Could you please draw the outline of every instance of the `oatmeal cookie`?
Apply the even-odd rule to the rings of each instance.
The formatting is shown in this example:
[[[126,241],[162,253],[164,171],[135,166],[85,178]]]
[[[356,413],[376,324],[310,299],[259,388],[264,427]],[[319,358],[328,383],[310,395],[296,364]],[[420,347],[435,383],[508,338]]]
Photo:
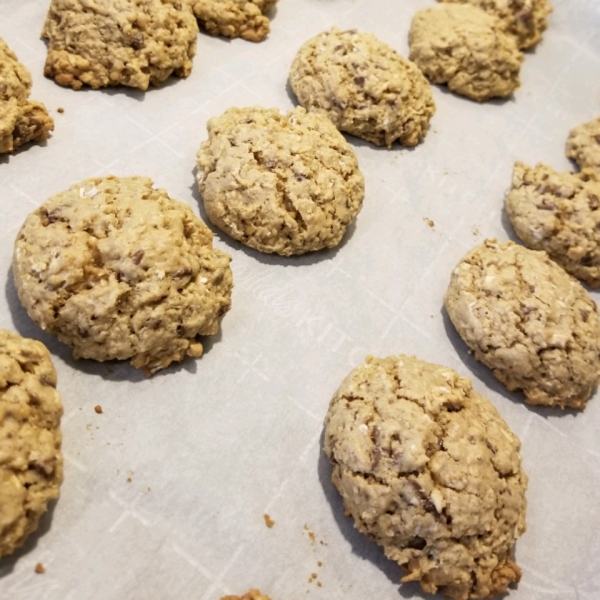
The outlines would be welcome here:
[[[194,13],[205,31],[212,35],[219,35],[231,38],[239,37],[254,42],[260,42],[266,37],[270,30],[270,22],[265,13],[276,4],[278,0],[192,0]]]
[[[73,347],[74,357],[99,360],[126,359],[149,375],[187,356],[200,357],[203,349],[198,337],[217,334],[221,320],[230,307],[232,279],[228,255],[212,247],[212,233],[187,205],[170,198],[165,190],[155,189],[150,178],[138,177],[117,178],[111,176],[84,181],[53,197],[28,216],[17,237],[13,261],[13,271],[19,297],[30,316],[40,327],[58,336],[59,340]]]
[[[506,197],[506,210],[516,233],[527,247],[537,250],[545,250],[551,258],[571,274],[593,287],[600,287],[600,170],[586,169],[579,173],[557,173],[551,167],[541,164],[532,169],[520,161],[514,165],[511,188]]]
[[[345,511],[353,517],[356,528],[382,546],[387,557],[400,564],[406,574],[402,581],[418,581],[427,593],[443,592],[446,597],[462,600],[487,597],[506,592],[509,584],[520,580],[521,571],[512,558],[513,545],[525,530],[527,477],[521,465],[520,442],[491,403],[473,390],[471,382],[450,369],[400,354],[382,359],[370,357],[348,375],[334,395],[325,420],[324,449],[333,466],[332,480],[342,496]]]
[[[349,224],[361,209],[364,196],[364,179],[359,169],[356,157],[350,146],[325,115],[308,113],[301,106],[283,115],[276,109],[250,108],[230,108],[221,116],[210,119],[207,126],[210,138],[198,150],[198,183],[208,217],[220,229],[235,239],[259,251],[287,256],[334,247],[340,242]]]
[[[0,154],[11,152],[20,146],[31,141],[37,142],[46,140],[50,131],[54,130],[54,123],[43,104],[29,100],[32,84],[31,75],[27,68],[21,64],[2,38],[0,38]]]
[[[469,4],[476,6],[497,17],[500,21],[502,29],[507,33],[515,37],[518,47],[523,50],[531,49],[541,40],[542,34],[546,29],[548,24],[548,16],[553,10],[549,0],[438,0],[439,2]]]
[[[40,342],[25,338],[5,330],[0,330],[0,507],[0,557],[9,554],[22,545],[30,534],[37,529],[40,518],[46,512],[48,503],[58,498],[63,476],[63,459],[61,451],[61,440],[60,421],[63,409],[59,394],[56,389],[57,377],[47,349]]]
[[[488,240],[469,252],[454,269],[445,299],[446,309],[455,327],[476,358],[491,369],[495,377],[511,391],[522,390],[528,404],[584,409],[600,378],[600,321],[595,304],[583,287],[542,251],[533,251],[512,242],[498,243],[494,240]]]
[[[519,73],[524,57],[518,49],[514,38],[502,31],[497,18],[474,6],[455,4],[441,4],[419,11],[414,15],[409,33],[410,57],[429,79],[436,84],[446,84],[451,91],[480,102],[496,97],[507,97],[520,86]]]
[[[289,76],[290,84],[300,104],[309,111],[327,115],[338,129],[364,139],[377,145],[391,147],[395,140],[405,146],[415,146],[425,137],[435,107],[430,86],[419,70],[390,47],[372,35],[354,30],[343,31],[333,28],[307,41],[299,50],[292,64]]]
[[[103,87],[121,85],[146,90],[150,84],[158,85],[173,74],[186,78],[192,70],[192,59],[195,55],[198,26],[188,0],[95,0],[91,2],[84,0],[52,0],[41,35],[48,40],[48,53],[44,71],[46,76],[55,79],[58,84],[78,90],[84,85],[97,89]]]
[[[600,170],[600,117],[571,129],[567,142],[566,151],[567,157],[575,161],[580,168],[591,167]]]

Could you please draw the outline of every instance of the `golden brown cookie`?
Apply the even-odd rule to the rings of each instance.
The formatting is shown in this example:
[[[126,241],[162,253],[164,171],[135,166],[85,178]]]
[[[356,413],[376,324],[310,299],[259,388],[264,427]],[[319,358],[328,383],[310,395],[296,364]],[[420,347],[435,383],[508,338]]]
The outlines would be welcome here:
[[[31,141],[37,142],[46,140],[50,131],[54,130],[54,123],[43,104],[28,100],[32,85],[31,76],[27,68],[19,62],[16,56],[8,47],[2,38],[0,38],[0,154],[10,152],[22,145]]]
[[[600,117],[573,128],[570,132],[567,142],[566,151],[567,156],[575,161],[581,170],[586,167],[591,167],[600,170]]]
[[[61,448],[60,420],[64,410],[56,387],[56,373],[47,350],[40,342],[25,338],[5,330],[0,331],[0,557],[9,554],[22,545],[30,534],[37,529],[40,518],[47,509],[48,502],[57,499],[63,478],[63,460]]]
[[[266,37],[270,30],[270,22],[265,13],[276,4],[278,0],[192,0],[193,10],[203,29],[211,35],[219,35],[231,38],[239,37],[254,42],[260,42]]]
[[[84,181],[53,197],[28,216],[17,237],[13,261],[13,271],[19,297],[30,316],[38,325],[72,347],[75,358],[89,358],[101,361],[114,359],[128,360],[149,375],[187,356],[199,357],[203,349],[198,337],[218,333],[221,320],[230,307],[232,279],[228,255],[212,247],[212,233],[187,205],[170,198],[165,190],[155,189],[150,179],[142,177],[104,177]]]
[[[400,354],[382,359],[370,357],[347,376],[332,398],[325,422],[324,449],[333,466],[332,480],[342,496],[345,511],[353,517],[356,528],[383,547],[386,556],[400,564],[406,574],[402,581],[418,581],[427,593],[442,592],[446,597],[462,600],[487,597],[506,592],[509,584],[519,581],[521,572],[512,557],[513,545],[525,530],[527,477],[521,465],[520,442],[491,403],[473,390],[471,382],[450,369]]]
[[[350,146],[328,118],[323,115],[310,113],[299,107],[283,115],[274,108],[230,108],[221,116],[210,119],[208,125],[209,139],[200,146],[197,157],[198,170],[197,179],[208,217],[220,229],[238,241],[263,252],[288,256],[334,247],[340,242],[349,224],[361,209],[364,196],[364,179],[359,169],[356,157]]]
[[[518,49],[514,38],[502,31],[497,18],[474,6],[458,4],[441,4],[419,11],[414,15],[409,33],[410,57],[429,79],[435,84],[446,84],[451,91],[480,102],[496,97],[507,97],[520,86],[519,73],[524,56]]]
[[[583,409],[600,379],[600,320],[595,304],[581,284],[567,273],[543,251],[533,251],[512,242],[499,243],[494,240],[488,240],[469,252],[454,269],[445,298],[446,310],[459,334],[473,352],[475,358],[490,368],[494,376],[511,391],[522,390],[528,404]]]
[[[503,30],[515,37],[519,48],[524,50],[532,48],[541,40],[542,34],[548,26],[547,17],[553,10],[549,0],[438,0],[439,2],[469,4],[478,7],[495,16],[499,19]]]
[[[372,35],[351,30],[344,31],[334,28],[307,41],[299,50],[291,66],[289,78],[291,86],[301,105],[309,111],[326,115],[340,130],[364,139],[377,145],[390,147],[396,141],[405,146],[415,146],[425,137],[435,107],[430,86],[419,70],[390,47]]]
[[[186,78],[192,70],[192,59],[195,55],[198,26],[188,0],[95,0],[91,2],[83,0],[51,0],[42,35],[48,42],[48,54],[45,66],[45,75],[55,79],[58,84],[78,90],[85,84],[95,89],[109,86],[122,85],[146,90],[151,85],[158,85],[172,74]]]
[[[520,161],[514,165],[511,187],[506,196],[506,210],[516,233],[527,247],[537,250],[545,250],[551,258],[571,274],[593,287],[600,287],[600,170],[588,168],[579,173],[558,173],[548,166],[541,164],[532,169]]]

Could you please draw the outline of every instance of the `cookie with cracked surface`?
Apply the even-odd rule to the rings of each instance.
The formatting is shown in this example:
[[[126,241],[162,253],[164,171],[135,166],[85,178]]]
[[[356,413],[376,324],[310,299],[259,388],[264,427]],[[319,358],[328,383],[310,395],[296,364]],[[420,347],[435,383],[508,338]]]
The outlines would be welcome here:
[[[508,585],[520,579],[520,570],[511,557],[513,546],[525,529],[527,477],[522,468],[519,441],[491,403],[473,390],[471,382],[448,368],[403,355],[381,358],[370,357],[348,375],[332,398],[325,422],[324,449],[333,466],[332,481],[342,496],[346,512],[353,517],[356,528],[382,546],[387,557],[400,564],[406,574],[402,581],[418,581],[427,593],[439,591],[453,599],[483,598],[506,592]]]
[[[301,105],[308,110],[328,116],[338,129],[364,139],[377,145],[390,147],[396,141],[405,146],[415,146],[425,137],[435,107],[430,86],[418,69],[389,46],[370,34],[353,30],[343,31],[333,28],[307,41],[299,50],[291,66],[289,77],[290,84]]]
[[[201,145],[197,155],[197,179],[208,217],[220,229],[235,239],[256,250],[288,256],[334,247],[339,244],[348,226],[361,209],[364,196],[364,181],[354,152],[340,133],[325,115],[309,113],[301,106],[283,115],[276,109],[250,108],[230,108],[221,116],[210,119],[207,125],[209,139]]]
[[[26,218],[15,243],[13,270],[19,298],[32,319],[41,327],[72,347],[75,358],[88,358],[100,361],[130,359],[133,366],[143,369],[149,375],[186,356],[199,357],[203,349],[198,337],[218,333],[221,320],[230,307],[232,284],[229,256],[212,246],[212,233],[187,205],[170,198],[165,190],[154,188],[151,179],[143,177],[108,177],[86,180],[51,198]]]
[[[487,240],[467,254],[454,269],[445,298],[445,305],[450,318],[462,338],[473,352],[475,358],[490,368],[494,376],[511,391],[522,390],[528,404],[583,409],[600,379],[600,320],[595,304],[581,284],[548,257],[547,252],[531,250],[511,242],[499,243],[494,240]]]
[[[518,236],[528,248],[539,250],[545,250],[553,260],[559,264],[568,272],[593,287],[600,287],[600,170],[586,169],[579,173],[558,173],[547,165],[539,164],[533,169],[521,162],[514,165],[511,188],[507,194],[505,202],[507,213]]]
[[[158,85],[172,75],[187,77],[192,70],[192,59],[195,55],[198,26],[188,0],[96,0],[89,2],[82,0],[52,0],[41,35],[48,40],[48,52],[44,72],[47,77],[54,78],[58,84],[78,90],[84,85],[97,89],[102,87],[122,85],[146,90],[151,85]]]
[[[264,14],[276,4],[278,0],[192,0],[194,13],[198,19],[203,29],[208,33],[215,36],[219,35],[231,38],[239,37],[254,42],[260,42],[267,36],[270,30],[270,19]]]
[[[0,557],[9,554],[22,545],[31,533],[37,529],[41,516],[46,512],[48,503],[58,498],[63,476],[63,465],[60,424],[63,409],[59,394],[56,389],[57,377],[47,349],[42,343],[0,328],[0,507]]]
[[[500,21],[502,29],[507,33],[515,37],[518,47],[523,50],[531,49],[541,40],[542,34],[546,29],[548,24],[548,16],[553,10],[549,0],[491,0],[438,0],[439,2],[469,4],[476,6],[497,17]]]
[[[519,73],[524,57],[518,49],[514,38],[502,31],[497,18],[474,6],[458,4],[441,4],[417,12],[413,17],[409,35],[410,57],[429,79],[435,84],[446,84],[451,91],[480,102],[496,97],[507,97],[520,86]]]
[[[38,142],[46,140],[50,131],[54,130],[54,123],[43,104],[28,99],[32,88],[32,82],[29,70],[21,64],[2,38],[0,38],[0,154],[11,152],[29,141]]]
[[[271,600],[268,596],[264,595],[257,589],[252,589],[242,596],[232,595],[225,596],[220,599],[222,600]]]
[[[600,117],[599,117],[574,128],[570,131],[566,147],[566,155],[577,163],[580,169],[587,167],[600,169]]]

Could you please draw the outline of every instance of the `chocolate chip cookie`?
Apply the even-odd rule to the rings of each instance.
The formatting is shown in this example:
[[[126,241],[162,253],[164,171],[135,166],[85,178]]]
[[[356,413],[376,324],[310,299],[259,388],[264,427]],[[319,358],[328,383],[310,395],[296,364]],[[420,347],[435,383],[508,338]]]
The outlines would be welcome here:
[[[239,37],[254,42],[262,41],[270,31],[270,20],[265,13],[276,4],[278,0],[192,0],[193,10],[203,29],[211,35],[219,35],[231,38]]]
[[[506,592],[509,584],[519,581],[521,573],[512,556],[513,545],[525,530],[527,477],[522,468],[519,441],[491,403],[473,390],[471,382],[448,368],[403,355],[381,358],[370,357],[348,375],[332,398],[325,422],[324,449],[333,466],[332,481],[341,494],[346,512],[353,517],[356,528],[383,547],[386,556],[400,564],[406,574],[401,581],[418,581],[427,593],[441,592],[452,599],[484,598]]]
[[[91,2],[83,0],[52,0],[41,35],[48,40],[48,51],[44,73],[61,85],[77,90],[86,85],[96,89],[104,87],[122,85],[146,90],[151,85],[159,85],[171,75],[187,78],[192,68],[192,59],[195,55],[198,26],[189,2],[185,0],[98,0]]]
[[[409,35],[410,57],[429,79],[435,84],[446,84],[451,91],[480,102],[496,97],[508,97],[520,84],[519,73],[523,57],[513,38],[499,29],[499,19],[472,5],[444,4],[434,6],[417,12],[413,17]]]
[[[600,117],[599,117],[576,127],[571,130],[568,137],[566,149],[567,156],[575,161],[581,169],[588,167],[595,168],[600,170]]]
[[[235,239],[256,250],[288,256],[334,247],[340,243],[347,227],[361,209],[364,196],[364,181],[355,155],[348,143],[325,115],[308,113],[301,106],[283,115],[276,109],[252,107],[228,109],[223,115],[208,120],[209,139],[201,145],[197,155],[198,183],[208,217],[220,229]]]
[[[60,425],[63,408],[59,394],[56,389],[57,376],[46,347],[40,342],[22,337],[10,331],[0,329],[0,507],[0,557],[9,554],[22,545],[30,534],[37,529],[41,516],[46,512],[48,503],[58,498],[63,476],[63,462]]]
[[[154,188],[151,179],[143,177],[109,177],[86,180],[51,198],[28,216],[17,237],[13,260],[13,271],[19,298],[32,319],[41,327],[72,347],[75,358],[89,358],[100,361],[129,359],[132,365],[145,371],[149,375],[186,356],[199,357],[204,350],[198,337],[217,334],[223,316],[230,308],[232,281],[229,256],[212,246],[212,233],[188,206],[169,197],[166,191]]]
[[[571,274],[593,287],[600,287],[600,170],[586,168],[580,173],[558,173],[547,165],[539,164],[533,169],[520,161],[514,165],[511,187],[506,196],[506,210],[516,233],[527,247],[537,250],[545,250],[551,258]]]
[[[300,48],[291,66],[289,78],[291,86],[301,105],[309,111],[326,115],[340,130],[364,139],[377,145],[390,147],[396,141],[405,146],[415,146],[425,137],[435,107],[430,86],[418,69],[389,46],[370,34],[351,30],[342,31],[334,28],[311,39]]]
[[[583,409],[600,380],[600,320],[595,303],[580,283],[549,258],[546,252],[530,250],[512,242],[499,243],[494,240],[488,240],[469,252],[454,269],[445,298],[447,312],[460,335],[472,351],[475,358],[490,368],[494,376],[511,391],[522,390],[528,404]]]
[[[0,38],[0,153],[6,153],[11,152],[26,143],[32,141],[37,142],[46,140],[50,131],[54,130],[54,123],[43,104],[29,100],[32,84],[30,72],[25,66],[21,64],[2,38]]]

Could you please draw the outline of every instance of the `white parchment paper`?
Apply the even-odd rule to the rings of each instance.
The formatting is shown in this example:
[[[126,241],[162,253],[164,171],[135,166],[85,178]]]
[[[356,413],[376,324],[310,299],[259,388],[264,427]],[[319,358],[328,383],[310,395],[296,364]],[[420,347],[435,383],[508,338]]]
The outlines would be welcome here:
[[[0,326],[45,341],[53,356],[65,409],[63,422],[65,473],[62,496],[23,549],[0,561],[0,598],[14,600],[150,599],[213,600],[257,586],[275,600],[427,598],[416,584],[400,585],[401,570],[345,519],[321,446],[322,423],[330,397],[345,375],[369,353],[381,356],[402,352],[447,365],[473,379],[475,388],[490,398],[523,442],[524,463],[530,478],[527,531],[517,544],[516,558],[523,571],[522,583],[509,595],[516,600],[597,600],[600,596],[600,398],[594,397],[581,414],[526,408],[520,395],[507,393],[468,353],[442,311],[442,298],[452,269],[465,252],[488,236],[506,239],[513,235],[502,211],[514,161],[545,162],[562,171],[573,168],[563,153],[567,135],[572,126],[600,115],[600,2],[596,0],[557,0],[543,42],[525,57],[521,87],[511,100],[480,105],[434,87],[437,111],[425,142],[414,149],[381,149],[350,137],[368,183],[362,212],[339,249],[294,259],[272,257],[253,252],[217,233],[214,244],[232,254],[235,285],[232,309],[204,357],[168,369],[148,379],[128,365],[73,361],[67,348],[32,324],[16,297],[10,268],[13,240],[27,214],[52,195],[85,178],[98,175],[146,175],[202,215],[194,179],[195,152],[206,137],[205,121],[229,107],[256,104],[288,110],[295,104],[285,83],[293,56],[304,40],[333,25],[372,32],[406,56],[408,31],[413,12],[432,4],[425,0],[281,0],[273,15],[271,36],[261,44],[200,36],[192,76],[146,92],[115,90],[74,92],[42,77],[46,48],[39,36],[48,2],[40,0],[0,0],[0,34],[33,73],[33,98],[45,103],[55,118],[57,128],[48,142],[0,159]],[[38,561],[47,569],[43,576],[33,572]],[[276,522],[271,529],[264,524],[265,512]]]

